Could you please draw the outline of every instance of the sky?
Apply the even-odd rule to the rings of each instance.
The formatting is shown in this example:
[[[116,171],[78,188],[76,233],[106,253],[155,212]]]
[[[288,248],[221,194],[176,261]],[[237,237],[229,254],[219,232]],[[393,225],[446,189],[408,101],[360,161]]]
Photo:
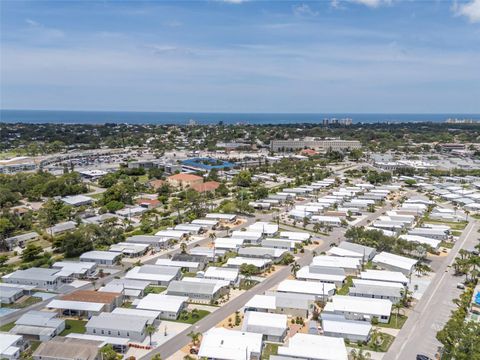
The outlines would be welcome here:
[[[0,72],[1,80],[0,108],[5,109],[31,109],[192,112],[360,113],[480,113],[480,0],[344,0],[298,1],[213,0],[197,1],[37,1],[1,0]]]

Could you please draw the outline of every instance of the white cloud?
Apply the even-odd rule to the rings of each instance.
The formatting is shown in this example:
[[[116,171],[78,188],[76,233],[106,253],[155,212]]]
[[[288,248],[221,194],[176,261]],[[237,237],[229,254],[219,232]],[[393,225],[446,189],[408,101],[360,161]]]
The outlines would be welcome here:
[[[480,22],[480,0],[473,0],[467,3],[459,4],[455,2],[453,8],[454,13],[458,16],[464,16],[468,18],[468,19],[471,23]]]
[[[304,3],[303,4],[295,6],[293,8],[294,15],[304,17],[313,17],[318,15],[318,12],[313,10],[310,6]]]
[[[36,27],[41,25],[37,22],[31,19],[27,18],[26,20],[25,18],[25,22],[29,25],[33,27]]]

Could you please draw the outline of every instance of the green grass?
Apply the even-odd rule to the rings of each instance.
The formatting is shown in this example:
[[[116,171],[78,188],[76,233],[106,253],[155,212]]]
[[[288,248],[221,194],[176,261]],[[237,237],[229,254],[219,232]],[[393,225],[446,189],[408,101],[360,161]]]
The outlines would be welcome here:
[[[66,326],[65,330],[60,333],[60,336],[65,336],[71,333],[77,333],[82,334],[86,332],[86,330],[85,326],[87,322],[88,321],[80,320],[67,319],[66,321],[65,319]]]
[[[365,345],[355,343],[351,342],[347,345],[350,347],[361,349],[365,351],[386,352],[387,352],[389,348],[393,342],[395,338],[395,337],[389,334],[383,333],[381,333],[383,340],[381,344],[375,346],[372,342],[371,340]]]
[[[147,286],[144,291],[144,295],[153,294],[159,294],[165,291],[166,289],[166,287],[156,286]]]
[[[42,301],[43,300],[39,297],[30,296],[25,300],[21,302],[17,303],[9,304],[3,304],[2,306],[6,308],[19,309],[25,308],[30,306],[36,303],[38,303]]]
[[[269,360],[271,355],[277,355],[279,345],[277,344],[266,343],[263,350],[261,357],[261,360]]]
[[[440,246],[440,247],[449,248],[447,249],[452,249],[454,245],[454,243],[449,241],[441,241]]]
[[[184,274],[183,272],[183,277],[196,277],[196,273],[192,272],[185,272]]]
[[[15,326],[15,322],[13,322],[5,324],[0,327],[0,331],[4,332],[8,332]]]
[[[457,236],[457,237],[461,235],[462,233],[462,231],[454,230],[452,230],[451,233],[453,236]]]
[[[353,286],[353,283],[352,276],[348,276],[346,277],[346,281],[344,284],[336,293],[339,295],[348,295],[349,291],[349,288]]]
[[[177,320],[173,320],[176,322],[191,324],[193,324],[200,320],[209,314],[210,314],[210,312],[206,310],[198,310],[197,312],[197,316],[193,316],[192,312],[187,312],[186,314],[182,313]]]
[[[452,230],[462,230],[467,226],[468,222],[464,221],[454,222],[439,220],[434,220],[427,218],[425,221],[425,223],[439,224],[444,225],[450,226]]]
[[[33,353],[38,348],[41,343],[41,341],[30,341],[30,348],[29,350]]]
[[[399,314],[398,317],[398,322],[396,319],[396,312],[390,316],[390,318],[389,323],[378,323],[377,326],[385,328],[401,329],[408,318],[407,316]]]

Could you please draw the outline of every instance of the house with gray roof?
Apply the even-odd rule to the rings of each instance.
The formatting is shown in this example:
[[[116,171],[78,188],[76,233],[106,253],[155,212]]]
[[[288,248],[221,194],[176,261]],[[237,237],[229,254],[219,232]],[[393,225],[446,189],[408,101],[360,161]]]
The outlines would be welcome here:
[[[133,341],[138,341],[140,342],[144,340],[146,336],[146,328],[149,323],[150,319],[149,317],[145,317],[134,315],[129,315],[114,313],[107,313],[103,312],[96,316],[91,317],[86,326],[86,333],[93,335],[102,335],[114,337],[127,338],[131,339]]]
[[[30,285],[34,286],[41,289],[54,290],[61,284],[61,276],[59,273],[59,269],[33,268],[30,268],[25,270],[18,270],[6,275],[2,277],[3,282],[11,284]]]
[[[29,232],[27,233],[26,233],[7,238],[5,240],[6,245],[9,251],[13,250],[16,246],[23,247],[24,247],[27,242],[31,240],[37,239],[40,235],[36,232]]]
[[[53,312],[39,311],[31,310],[24,314],[15,322],[15,326],[9,332],[13,334],[22,335],[26,340],[43,341],[47,341],[61,333],[65,328],[65,320],[58,318],[57,313]]]
[[[67,221],[65,222],[59,223],[53,226],[46,229],[46,231],[49,235],[54,236],[68,231],[72,231],[76,229],[77,225],[77,223],[73,221]]]
[[[193,278],[186,278],[181,281],[172,281],[169,285],[166,291],[167,295],[185,296],[192,300],[209,302],[213,300],[216,300],[229,292],[229,282],[220,280]]]
[[[283,257],[288,251],[284,249],[277,249],[265,247],[245,247],[239,249],[238,252],[239,256],[255,258],[259,258],[270,259],[275,262],[281,261]]]
[[[364,261],[368,261],[372,260],[376,253],[376,249],[366,246],[346,241],[342,241],[338,246],[339,248],[351,251],[356,253],[361,254],[364,256]]]

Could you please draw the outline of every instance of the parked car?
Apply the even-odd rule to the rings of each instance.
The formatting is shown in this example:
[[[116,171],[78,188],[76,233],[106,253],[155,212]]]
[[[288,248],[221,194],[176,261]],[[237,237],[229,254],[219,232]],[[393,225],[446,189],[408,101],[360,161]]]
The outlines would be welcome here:
[[[461,283],[458,283],[456,287],[459,289],[463,289],[461,290],[465,289],[465,285]]]

